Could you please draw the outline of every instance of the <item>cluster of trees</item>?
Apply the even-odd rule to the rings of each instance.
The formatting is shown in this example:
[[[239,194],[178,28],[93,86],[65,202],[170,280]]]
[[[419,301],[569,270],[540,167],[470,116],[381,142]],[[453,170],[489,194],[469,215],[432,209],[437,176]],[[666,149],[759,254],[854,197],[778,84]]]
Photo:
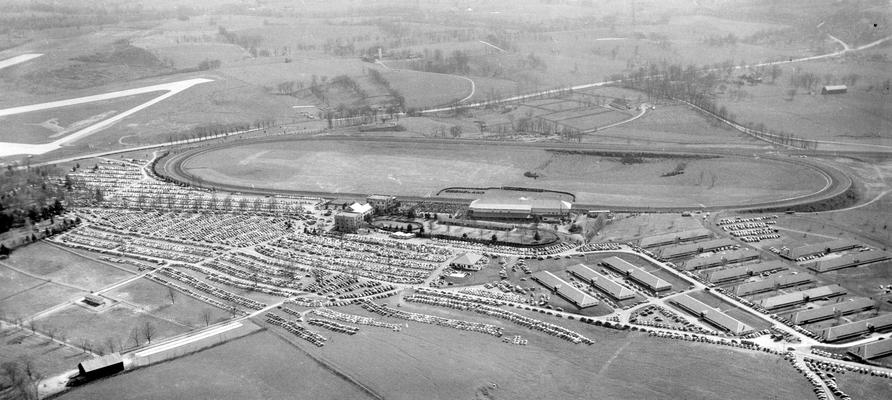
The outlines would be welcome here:
[[[3,398],[29,400],[34,400],[38,399],[38,395],[37,386],[43,375],[37,371],[35,364],[31,358],[23,357],[16,360],[4,361],[0,366],[0,394]]]
[[[234,44],[246,49],[253,57],[264,56],[268,56],[270,55],[268,50],[262,49],[258,50],[258,47],[263,40],[262,36],[258,35],[249,35],[239,34],[229,31],[224,27],[220,26],[218,29],[218,33],[224,42]]]
[[[218,59],[206,59],[202,61],[197,65],[198,70],[203,71],[221,68],[222,62]]]
[[[356,81],[350,77],[346,75],[339,75],[332,78],[330,82],[331,86],[341,88],[348,90],[353,91],[358,97],[363,99],[368,97],[368,95]]]
[[[43,220],[50,219],[63,212],[64,208],[60,199],[65,199],[65,189],[55,177],[60,174],[58,170],[52,167],[43,167],[27,168],[23,170],[15,169],[12,165],[8,165],[3,178],[0,181],[0,233],[6,232],[13,228],[36,223]]]
[[[400,110],[405,110],[405,97],[399,91],[392,87],[389,81],[385,78],[381,72],[375,69],[368,69],[368,75],[373,82],[382,86],[386,89],[393,100],[394,106]]]
[[[406,68],[427,72],[467,75],[470,71],[470,57],[466,52],[459,50],[454,50],[449,56],[444,56],[442,50],[436,48],[430,58],[426,57],[422,59],[409,61]]]
[[[721,47],[723,46],[736,45],[740,39],[732,33],[728,33],[728,34],[724,36],[716,35],[711,35],[703,39],[703,43],[710,46]]]
[[[448,127],[441,125],[439,125],[431,129],[431,134],[433,137],[448,138],[446,137],[457,138],[461,138],[463,131],[462,126],[454,125]]]

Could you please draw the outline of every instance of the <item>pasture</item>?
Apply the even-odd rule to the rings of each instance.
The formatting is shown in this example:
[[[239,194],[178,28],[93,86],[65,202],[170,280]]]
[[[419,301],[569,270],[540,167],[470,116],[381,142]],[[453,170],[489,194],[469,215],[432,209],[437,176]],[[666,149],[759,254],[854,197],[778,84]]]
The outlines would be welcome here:
[[[24,329],[0,323],[0,360],[7,361],[13,361],[23,359],[32,361],[36,371],[44,376],[69,370],[75,367],[77,363],[92,357],[81,351],[50,341],[43,337],[37,336]]]
[[[589,204],[637,206],[681,206],[688,207],[726,205],[774,200],[811,194],[824,187],[825,177],[808,167],[769,160],[727,156],[717,158],[695,159],[651,158],[630,164],[613,157],[547,151],[540,148],[521,146],[476,145],[467,143],[311,140],[282,140],[250,143],[221,147],[192,156],[181,163],[183,171],[208,183],[247,187],[255,186],[279,190],[309,191],[335,193],[389,193],[414,196],[430,196],[445,187],[521,186],[566,191],[576,194],[578,203]],[[523,176],[526,171],[535,171],[539,176],[536,180]],[[684,174],[665,175],[678,168],[684,168]]]
[[[0,307],[8,318],[21,318],[25,319],[35,314],[61,304],[72,301],[78,300],[89,292],[49,282],[46,282],[4,298],[0,302]]]
[[[413,322],[397,333],[380,329],[364,328],[356,336],[337,336],[322,348],[308,348],[309,353],[323,357],[342,372],[361,382],[386,398],[411,399],[422,397],[433,399],[471,398],[485,394],[495,398],[531,399],[536,398],[575,399],[596,394],[605,398],[680,398],[761,397],[754,390],[789,398],[804,397],[811,387],[790,367],[775,356],[720,348],[694,343],[650,338],[642,334],[614,331],[565,320],[548,320],[584,334],[597,342],[591,346],[574,345],[505,321],[479,318],[476,314],[403,302],[401,308],[411,311],[471,321],[483,321],[504,327],[506,335],[520,335],[529,340],[528,346],[512,346],[490,336]],[[438,383],[432,387],[429,383],[432,379]],[[311,347],[298,343],[303,348]]]

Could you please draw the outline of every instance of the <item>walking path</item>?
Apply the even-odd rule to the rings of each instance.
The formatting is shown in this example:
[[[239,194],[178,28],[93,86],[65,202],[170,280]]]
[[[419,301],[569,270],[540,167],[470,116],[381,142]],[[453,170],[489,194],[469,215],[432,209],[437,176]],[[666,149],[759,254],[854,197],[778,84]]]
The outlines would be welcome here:
[[[33,53],[35,54],[25,54],[10,58],[0,61],[0,70],[20,63],[26,62],[32,59],[42,56],[43,54]]]

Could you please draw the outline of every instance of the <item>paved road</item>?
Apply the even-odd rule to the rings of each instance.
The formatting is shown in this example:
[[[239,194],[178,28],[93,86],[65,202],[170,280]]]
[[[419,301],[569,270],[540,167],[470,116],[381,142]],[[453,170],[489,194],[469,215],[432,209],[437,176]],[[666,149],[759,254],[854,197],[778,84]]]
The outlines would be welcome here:
[[[57,149],[64,145],[100,131],[135,113],[162,101],[196,85],[213,81],[204,77],[174,82],[83,97],[37,104],[0,109],[0,117],[24,113],[82,104],[160,91],[168,92],[146,102],[68,135],[50,143],[38,144],[32,144],[5,142],[0,142],[0,157],[22,154],[43,154]]]
[[[0,69],[2,69],[16,65],[20,63],[26,62],[32,59],[42,56],[44,54],[39,54],[33,53],[35,54],[25,54],[17,56],[0,61]]]

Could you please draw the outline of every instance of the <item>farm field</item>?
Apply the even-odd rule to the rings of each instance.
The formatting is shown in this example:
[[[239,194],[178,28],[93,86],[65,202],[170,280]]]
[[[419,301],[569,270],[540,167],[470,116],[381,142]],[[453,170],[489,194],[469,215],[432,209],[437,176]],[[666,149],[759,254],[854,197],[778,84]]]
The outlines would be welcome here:
[[[229,312],[197,300],[185,294],[178,292],[174,294],[173,302],[171,302],[170,293],[167,287],[146,278],[142,278],[126,285],[115,289],[103,295],[138,307],[148,313],[186,325],[193,327],[202,327],[206,325],[202,313],[206,310],[211,313],[208,322],[212,324],[229,318]]]
[[[769,128],[793,134],[800,137],[825,141],[888,146],[892,145],[892,136],[888,135],[892,127],[892,105],[887,101],[888,91],[882,89],[883,74],[879,72],[883,67],[869,63],[840,62],[835,60],[806,63],[800,68],[806,72],[813,72],[822,77],[827,76],[836,78],[822,81],[812,93],[800,87],[795,95],[790,95],[791,85],[786,81],[794,72],[792,67],[785,67],[784,73],[775,85],[765,84],[744,87],[749,96],[744,99],[731,99],[726,95],[718,97],[719,103],[727,106],[728,110],[738,116],[738,120],[764,124]],[[820,95],[820,86],[824,84],[840,84],[839,79],[845,74],[855,74],[861,77],[847,93],[835,95]],[[831,144],[819,144],[819,149],[833,148]]]
[[[133,276],[130,272],[74,254],[64,249],[45,243],[34,243],[15,252],[6,262],[15,267],[33,274],[43,277],[48,280],[74,286],[91,291],[95,291]]]
[[[342,193],[368,193],[379,192],[428,197],[442,188],[454,186],[477,187],[510,185],[568,191],[577,194],[578,203],[635,206],[687,206],[735,204],[801,196],[815,192],[825,185],[824,177],[806,167],[763,160],[757,161],[741,158],[685,159],[683,174],[667,177],[662,176],[683,164],[678,159],[651,159],[639,164],[626,165],[613,158],[580,154],[552,153],[537,148],[416,142],[354,141],[320,141],[301,140],[258,142],[219,148],[199,154],[184,161],[182,167],[184,171],[207,182],[249,187],[253,185],[272,189]],[[525,171],[535,171],[541,176],[535,181],[523,176]],[[361,175],[354,172],[360,170],[366,171]],[[773,180],[765,183],[766,175]],[[228,160],[241,160],[234,164]]]
[[[233,400],[302,399],[354,399],[373,398],[330,371],[328,366],[320,364],[269,331],[252,334],[194,354],[166,362],[139,369],[71,390],[58,398],[66,400],[120,397],[132,399],[176,398]]]
[[[405,97],[407,107],[424,108],[449,104],[462,99],[471,94],[471,82],[458,76],[420,72],[408,70],[385,72],[381,74],[389,81],[391,86]]]

